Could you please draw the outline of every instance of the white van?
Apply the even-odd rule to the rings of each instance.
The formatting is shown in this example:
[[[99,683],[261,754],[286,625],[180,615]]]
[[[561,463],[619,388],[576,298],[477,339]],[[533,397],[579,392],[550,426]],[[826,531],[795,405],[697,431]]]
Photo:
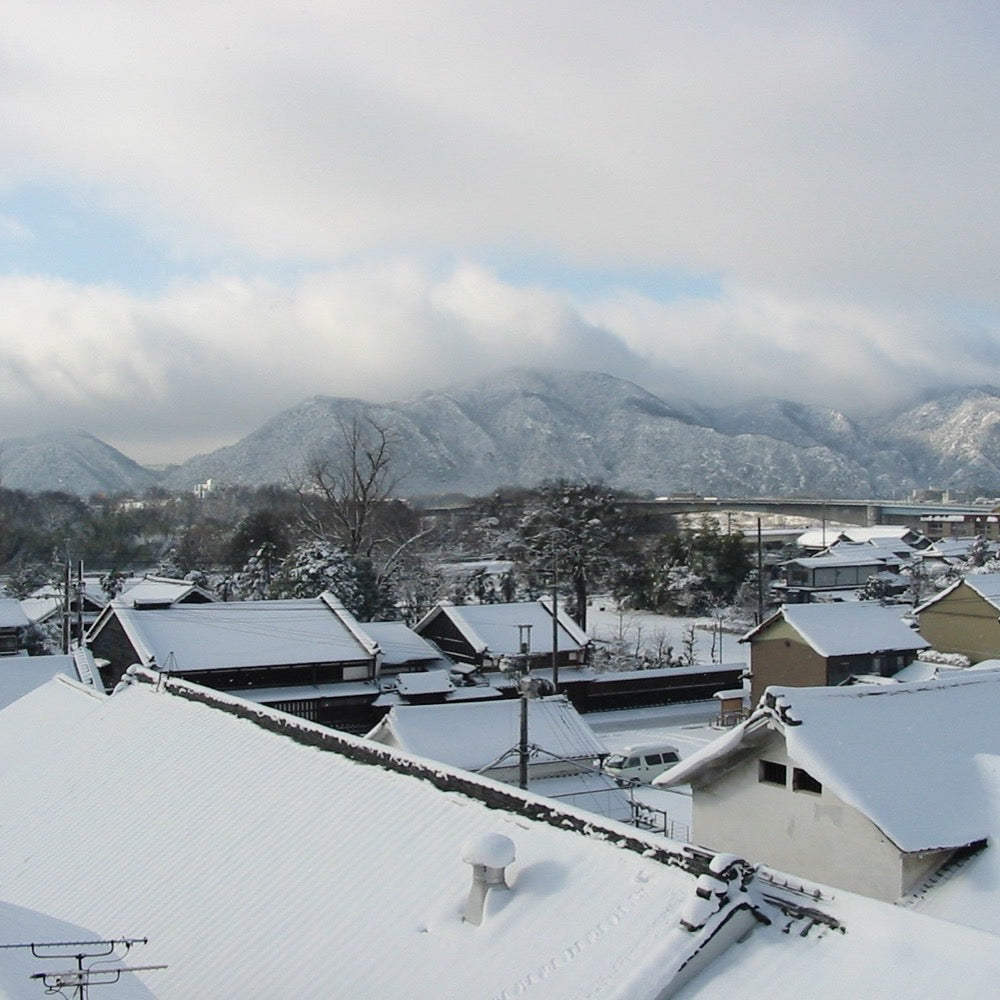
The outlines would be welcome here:
[[[627,746],[619,753],[610,754],[604,761],[603,770],[613,777],[624,780],[636,780],[643,783],[650,783],[658,776],[678,763],[680,759],[677,747],[666,743],[644,743]]]

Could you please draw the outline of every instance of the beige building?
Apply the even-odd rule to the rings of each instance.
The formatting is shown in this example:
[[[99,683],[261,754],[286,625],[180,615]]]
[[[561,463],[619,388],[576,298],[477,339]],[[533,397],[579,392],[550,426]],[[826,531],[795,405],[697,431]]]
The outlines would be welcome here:
[[[1000,753],[1000,733],[995,724],[995,706],[1000,698],[1000,673],[978,670],[943,681],[857,685],[842,688],[770,689],[763,703],[745,723],[677,765],[653,783],[661,787],[692,785],[692,839],[703,847],[732,852],[797,876],[888,901],[896,901],[919,889],[936,870],[956,857],[980,849],[993,834],[987,797],[980,773],[980,760]]]
[[[756,705],[767,688],[773,685],[802,687],[839,685],[852,676],[874,675],[890,677],[913,661],[920,650],[928,648],[930,643],[901,618],[900,608],[871,602],[785,605],[740,640],[750,643],[751,706]]]
[[[995,573],[970,574],[916,609],[920,633],[940,652],[957,653],[967,656],[972,663],[1000,657],[1000,574]]]

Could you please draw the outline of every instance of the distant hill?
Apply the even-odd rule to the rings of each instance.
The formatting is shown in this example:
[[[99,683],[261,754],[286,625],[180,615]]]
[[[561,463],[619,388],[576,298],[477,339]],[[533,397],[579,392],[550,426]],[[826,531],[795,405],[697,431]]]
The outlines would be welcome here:
[[[104,442],[85,432],[62,432],[29,437],[0,439],[0,486],[29,492],[58,491],[84,496],[100,493],[140,493],[158,481],[157,473],[145,468]]]
[[[899,496],[916,486],[934,485],[1000,489],[1000,443],[983,435],[958,462],[943,444],[961,436],[971,407],[985,427],[1000,419],[1000,396],[979,390],[947,397],[932,417],[918,418],[928,405],[867,426],[836,410],[769,399],[715,410],[660,398],[630,382],[599,373],[518,369],[478,382],[419,394],[403,402],[374,405],[355,399],[314,397],[280,414],[236,444],[178,466],[164,484],[183,489],[207,479],[254,484],[283,479],[286,471],[298,470],[311,450],[335,443],[337,422],[361,414],[394,429],[400,439],[399,466],[406,469],[401,490],[410,496],[430,496],[453,492],[477,495],[508,484],[530,485],[557,476],[597,480],[639,492],[666,493],[682,490],[711,495]]]
[[[360,415],[391,429],[397,441],[395,463],[402,476],[399,493],[418,498],[458,493],[481,495],[503,485],[531,485],[553,477],[583,478],[643,493],[693,491],[706,495],[784,495],[879,498],[905,495],[916,486],[963,488],[1000,496],[1000,392],[986,387],[953,392],[870,422],[856,419],[837,410],[770,399],[712,409],[660,398],[632,383],[601,373],[515,369],[475,383],[424,392],[398,403],[374,404],[358,399],[316,396],[278,414],[235,444],[191,459],[158,477],[166,488],[187,489],[205,480],[250,486],[290,480],[314,450],[336,446],[339,423]],[[138,491],[157,481],[157,476],[87,434],[0,441],[3,485],[35,490],[62,489],[78,493]]]

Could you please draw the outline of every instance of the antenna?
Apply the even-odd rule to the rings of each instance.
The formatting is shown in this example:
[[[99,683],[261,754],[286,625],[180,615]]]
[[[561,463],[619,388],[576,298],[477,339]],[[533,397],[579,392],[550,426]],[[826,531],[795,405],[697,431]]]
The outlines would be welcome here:
[[[90,987],[116,984],[124,973],[167,969],[167,965],[106,966],[104,962],[120,962],[135,944],[148,944],[148,938],[118,938],[114,939],[79,941],[35,942],[8,944],[0,944],[0,949],[29,949],[36,958],[50,960],[63,958],[76,960],[76,969],[37,972],[29,977],[33,980],[39,981],[49,995],[57,993],[68,1000],[87,1000]]]

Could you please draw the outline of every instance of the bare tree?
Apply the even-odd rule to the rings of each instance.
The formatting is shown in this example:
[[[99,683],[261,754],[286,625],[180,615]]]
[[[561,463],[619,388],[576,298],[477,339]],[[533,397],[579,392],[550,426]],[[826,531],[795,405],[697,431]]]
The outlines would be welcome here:
[[[370,557],[379,537],[379,527],[398,482],[392,468],[392,438],[389,428],[369,417],[356,417],[339,422],[339,436],[330,447],[316,450],[308,457],[300,481],[294,484],[301,501],[306,527],[314,536],[336,541],[349,555]]]
[[[336,544],[356,562],[366,563],[371,568],[377,588],[385,588],[400,571],[404,558],[415,542],[432,529],[421,530],[418,515],[405,503],[394,496],[400,480],[394,464],[394,449],[398,441],[390,427],[368,416],[355,416],[338,422],[338,433],[327,447],[315,450],[308,458],[295,486],[300,501],[303,529],[311,538]]]

